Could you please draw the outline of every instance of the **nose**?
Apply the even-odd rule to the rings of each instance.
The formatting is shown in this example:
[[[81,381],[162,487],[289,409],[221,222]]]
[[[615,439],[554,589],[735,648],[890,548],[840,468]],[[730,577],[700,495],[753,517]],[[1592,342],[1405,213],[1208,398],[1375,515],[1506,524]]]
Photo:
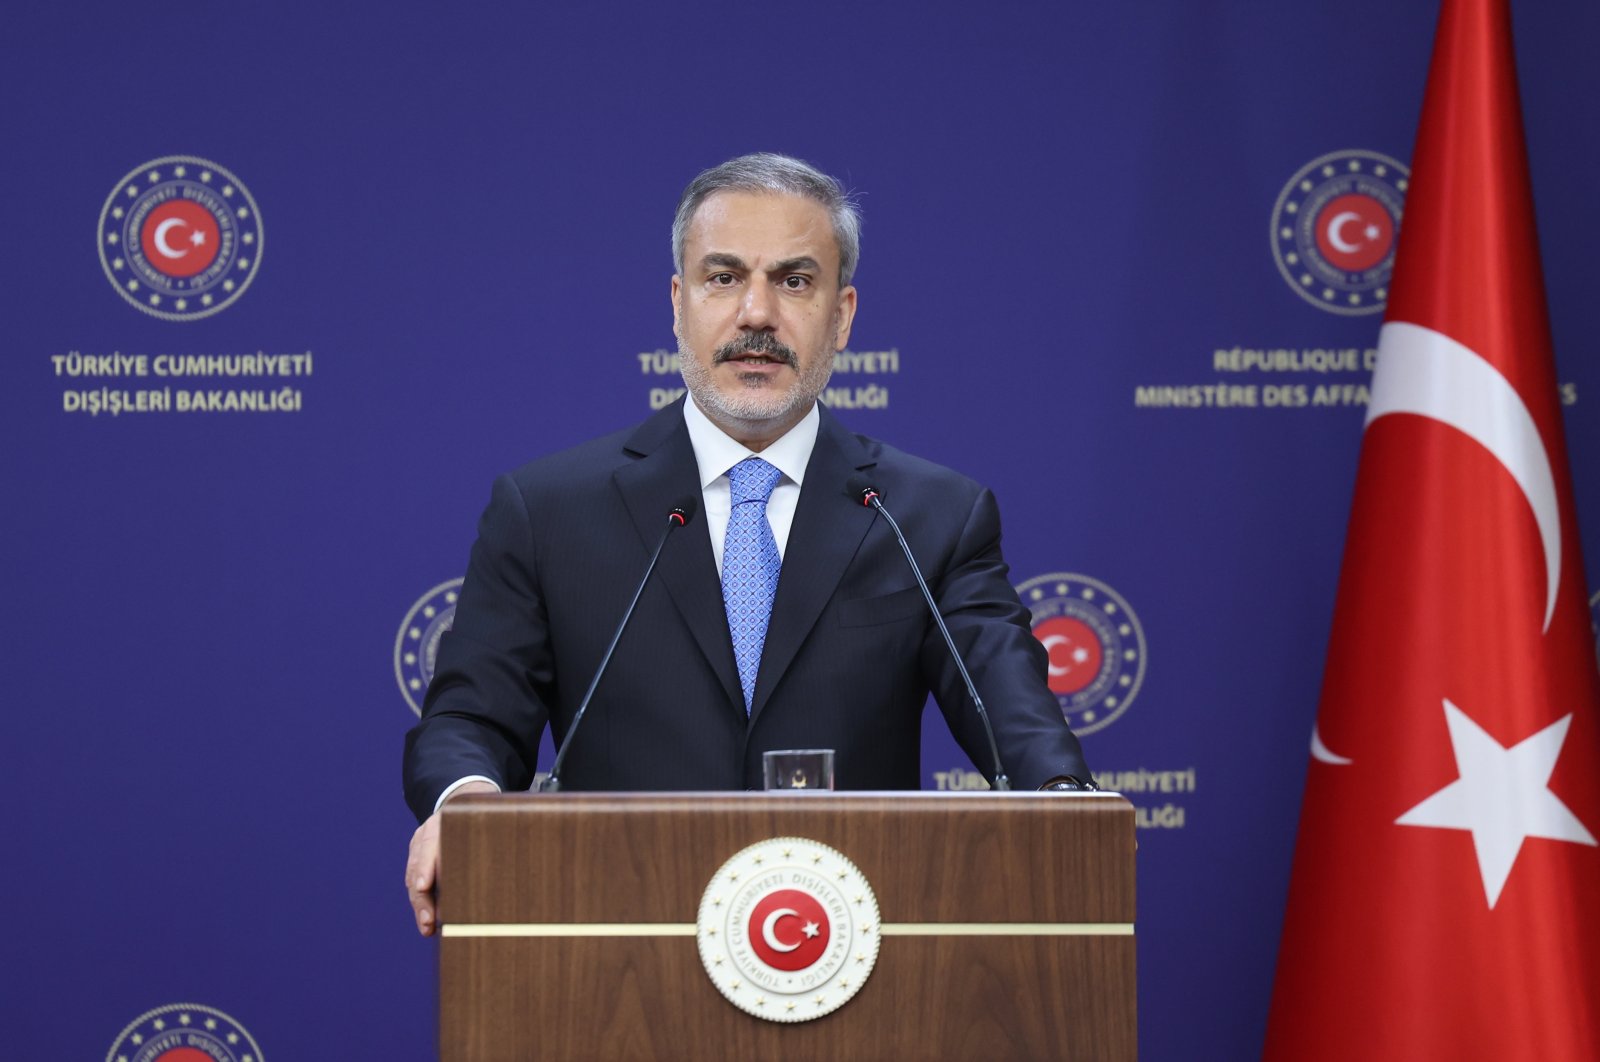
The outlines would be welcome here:
[[[769,285],[761,282],[752,282],[747,287],[740,303],[738,324],[741,328],[756,331],[770,330],[774,324],[774,294]]]

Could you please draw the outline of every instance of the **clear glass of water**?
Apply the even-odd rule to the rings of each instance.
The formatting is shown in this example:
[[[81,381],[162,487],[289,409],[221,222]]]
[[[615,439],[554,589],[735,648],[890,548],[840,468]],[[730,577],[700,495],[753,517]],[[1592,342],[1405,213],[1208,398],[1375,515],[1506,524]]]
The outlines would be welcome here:
[[[765,752],[763,758],[764,785],[766,790],[832,790],[834,786],[834,766],[835,752],[831,749],[802,749],[798,750],[776,750]]]

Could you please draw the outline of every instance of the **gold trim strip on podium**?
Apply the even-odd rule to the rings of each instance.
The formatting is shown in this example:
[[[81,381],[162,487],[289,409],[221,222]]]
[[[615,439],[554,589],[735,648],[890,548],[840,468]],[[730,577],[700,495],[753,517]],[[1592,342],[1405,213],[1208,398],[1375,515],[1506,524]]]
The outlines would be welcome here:
[[[476,937],[630,937],[695,936],[696,926],[692,923],[497,923],[460,924],[442,925],[441,936]]]
[[[691,923],[450,923],[441,926],[441,935],[449,937],[646,937],[695,936],[696,926]],[[882,936],[1134,936],[1133,923],[882,923],[880,930]]]
[[[1134,923],[882,923],[880,935],[887,936],[1134,936]]]

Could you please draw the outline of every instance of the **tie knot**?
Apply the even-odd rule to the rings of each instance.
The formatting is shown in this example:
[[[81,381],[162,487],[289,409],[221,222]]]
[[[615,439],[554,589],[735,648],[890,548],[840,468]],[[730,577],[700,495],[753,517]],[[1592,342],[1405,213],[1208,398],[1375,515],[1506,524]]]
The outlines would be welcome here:
[[[782,474],[778,468],[757,457],[749,457],[734,466],[728,471],[732,503],[736,505],[743,502],[758,501],[766,503]]]

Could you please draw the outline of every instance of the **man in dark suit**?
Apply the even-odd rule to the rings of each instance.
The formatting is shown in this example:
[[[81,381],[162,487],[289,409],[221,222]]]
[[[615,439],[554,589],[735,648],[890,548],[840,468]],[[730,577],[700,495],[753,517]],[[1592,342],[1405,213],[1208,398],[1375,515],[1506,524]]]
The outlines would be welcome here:
[[[899,519],[994,722],[1003,767],[1020,786],[1078,788],[1090,778],[1079,747],[1045,682],[1045,655],[1006,576],[996,502],[985,488],[956,473],[845,430],[817,401],[854,321],[859,219],[837,182],[796,159],[754,154],[708,169],[685,190],[674,225],[673,313],[688,397],[633,429],[539,460],[497,481],[479,529],[452,630],[444,636],[421,720],[406,738],[405,783],[408,801],[422,823],[413,839],[406,878],[421,932],[432,933],[438,806],[458,792],[529,788],[541,733],[548,724],[560,741],[674,506],[695,511],[688,526],[673,532],[565,762],[563,779],[572,789],[759,789],[764,750],[832,747],[839,789],[910,789],[919,786],[920,719],[930,689],[962,747],[991,779],[995,768],[980,723],[891,531],[860,498],[862,484],[874,486]]]

